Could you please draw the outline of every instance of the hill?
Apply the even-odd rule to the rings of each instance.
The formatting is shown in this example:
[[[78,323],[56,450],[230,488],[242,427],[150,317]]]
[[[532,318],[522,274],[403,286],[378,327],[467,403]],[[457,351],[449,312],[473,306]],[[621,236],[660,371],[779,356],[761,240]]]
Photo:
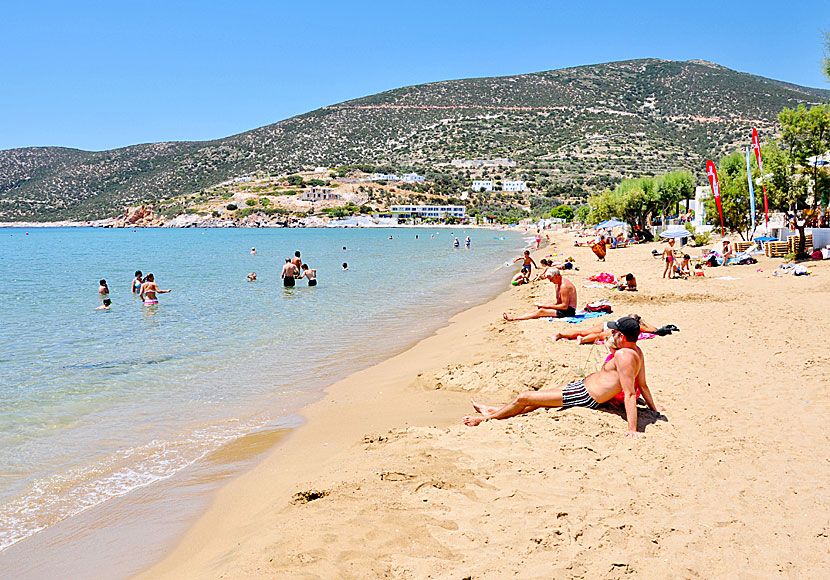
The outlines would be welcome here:
[[[261,128],[214,141],[143,144],[109,151],[91,152],[55,147],[0,150],[0,221],[25,220],[91,219],[112,216],[128,206],[198,192],[235,176],[253,173],[286,174],[311,166],[378,165],[452,175],[461,182],[470,172],[448,166],[453,159],[509,158],[518,164],[503,177],[524,177],[537,192],[594,191],[623,178],[684,168],[701,175],[705,159],[746,143],[753,125],[764,139],[773,135],[779,110],[802,103],[811,104],[830,101],[830,91],[804,87],[738,72],[704,61],[681,62],[647,59],[577,67],[515,76],[456,80],[406,87],[326,107]]]

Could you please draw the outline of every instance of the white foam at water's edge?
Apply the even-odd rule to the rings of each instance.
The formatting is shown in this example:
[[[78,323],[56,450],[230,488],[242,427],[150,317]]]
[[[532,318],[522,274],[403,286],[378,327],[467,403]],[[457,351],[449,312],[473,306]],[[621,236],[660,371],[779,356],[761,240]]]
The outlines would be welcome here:
[[[223,425],[200,429],[177,441],[152,441],[142,446],[124,450],[92,465],[75,469],[33,482],[29,490],[16,498],[0,506],[0,552],[52,525],[135,490],[168,478],[200,460],[223,445],[238,439],[268,423],[265,419],[244,423],[234,422],[233,426]]]

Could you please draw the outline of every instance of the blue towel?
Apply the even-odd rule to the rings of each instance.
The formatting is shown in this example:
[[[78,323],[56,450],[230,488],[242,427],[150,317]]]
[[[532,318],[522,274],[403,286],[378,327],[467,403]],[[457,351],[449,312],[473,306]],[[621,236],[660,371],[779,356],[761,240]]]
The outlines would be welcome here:
[[[610,315],[610,313],[600,312],[591,312],[579,311],[575,316],[566,318],[550,318],[551,321],[562,321],[570,323],[577,323],[589,319]]]

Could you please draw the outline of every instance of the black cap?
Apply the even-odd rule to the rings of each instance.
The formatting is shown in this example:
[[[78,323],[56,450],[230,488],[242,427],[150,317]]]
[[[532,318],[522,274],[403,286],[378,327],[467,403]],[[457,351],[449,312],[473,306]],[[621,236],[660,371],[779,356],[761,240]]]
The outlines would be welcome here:
[[[636,342],[640,333],[640,325],[633,317],[624,317],[614,321],[608,322],[606,325],[609,330],[616,330],[622,333],[629,341]]]

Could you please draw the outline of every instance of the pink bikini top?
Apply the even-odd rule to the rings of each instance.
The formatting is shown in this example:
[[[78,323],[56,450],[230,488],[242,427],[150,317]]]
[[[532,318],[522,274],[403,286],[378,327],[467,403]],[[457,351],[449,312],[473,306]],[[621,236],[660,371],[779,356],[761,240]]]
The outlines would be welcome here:
[[[625,395],[624,391],[621,390],[614,398],[620,401],[620,402],[624,402]],[[616,351],[612,351],[606,358],[603,365],[609,361],[613,358]],[[641,392],[639,388],[635,387],[636,396],[639,398],[641,396]]]

